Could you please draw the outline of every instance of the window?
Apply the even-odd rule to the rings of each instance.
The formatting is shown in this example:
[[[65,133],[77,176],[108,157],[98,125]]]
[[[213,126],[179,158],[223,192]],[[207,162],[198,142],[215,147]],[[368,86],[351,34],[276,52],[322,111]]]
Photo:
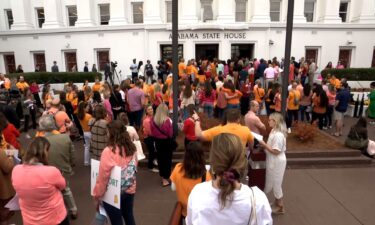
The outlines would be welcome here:
[[[235,20],[237,22],[245,22],[246,20],[246,0],[236,0],[236,7],[235,11],[236,9]]]
[[[14,19],[13,21],[13,17],[12,10],[8,9],[4,11],[6,12],[5,13],[7,18],[8,25],[8,29],[11,29],[11,24],[12,26]]]
[[[39,67],[39,71],[42,72],[46,72],[46,71],[45,54],[43,53],[34,53],[34,62],[35,68],[38,67]]]
[[[37,8],[36,10],[38,25],[39,28],[43,28],[42,27],[45,21],[44,9],[42,8]]]
[[[271,21],[280,21],[280,14],[281,4],[281,0],[270,0],[270,13]]]
[[[166,21],[167,23],[171,23],[172,21],[172,1],[166,1]]]
[[[132,3],[133,15],[133,23],[143,23],[143,2],[134,2]]]
[[[109,60],[109,50],[98,50],[97,52],[97,56],[98,70],[100,71],[104,71],[105,67],[105,66]]]
[[[374,47],[373,54],[371,67],[375,68],[375,49]]]
[[[253,58],[254,44],[232,44],[231,47],[231,57],[232,59],[247,58]]]
[[[68,22],[69,26],[75,26],[75,24],[77,20],[77,7],[75,6],[69,6],[67,7],[68,15]]]
[[[65,59],[66,71],[68,72],[77,71],[77,65],[76,52],[65,52]]]
[[[168,59],[172,59],[172,45],[160,45],[160,55],[161,53],[160,59],[164,61]],[[178,45],[178,58],[182,58],[183,56],[183,45]]]
[[[99,8],[100,12],[100,25],[107,25],[109,24],[110,16],[110,8],[109,4],[104,4],[106,5],[102,5],[98,6],[101,8]]]
[[[14,54],[13,53],[11,54],[4,54],[4,58],[5,68],[7,74],[12,73],[14,73],[16,70],[16,66]]]
[[[306,17],[306,21],[309,22],[313,22],[314,20],[314,14],[315,0],[305,0],[304,11],[304,16]]]
[[[341,18],[342,22],[347,22],[348,7],[349,3],[348,1],[341,1],[339,11],[339,15]]]
[[[308,48],[307,50],[306,48],[305,55],[305,59],[308,61],[313,60],[317,65],[318,55],[318,49],[314,48]]]
[[[339,61],[340,61],[342,65],[344,65],[345,68],[350,68],[351,60],[352,50],[350,49],[340,49],[339,56]]]

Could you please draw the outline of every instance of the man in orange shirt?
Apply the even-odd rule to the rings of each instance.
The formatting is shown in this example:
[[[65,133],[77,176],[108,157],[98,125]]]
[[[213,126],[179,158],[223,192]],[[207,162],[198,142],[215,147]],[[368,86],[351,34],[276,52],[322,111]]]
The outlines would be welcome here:
[[[242,126],[240,123],[241,114],[239,109],[227,109],[225,116],[226,118],[226,124],[217,126],[204,131],[202,131],[200,123],[200,118],[196,113],[192,116],[194,120],[195,124],[195,134],[197,138],[203,141],[211,141],[216,136],[222,133],[228,133],[233,134],[239,137],[244,147],[248,145],[251,150],[254,143],[254,138],[250,130],[247,126]]]
[[[25,81],[23,76],[20,76],[19,78],[19,82],[16,83],[16,85],[19,90],[19,91],[24,92],[25,88],[28,88],[29,86],[27,82]]]
[[[94,91],[98,91],[99,92],[102,86],[102,84],[100,82],[99,78],[97,78],[95,79],[95,83],[92,88],[93,93]]]
[[[288,118],[286,122],[287,123],[288,133],[291,133],[291,128],[293,121],[298,121],[299,102],[301,97],[301,95],[299,91],[297,89],[297,82],[293,82],[292,84],[292,88],[289,92],[289,95],[287,101],[287,108]]]
[[[185,79],[186,75],[186,69],[185,60],[182,58],[181,57],[180,62],[178,66],[178,74],[180,79],[183,78],[181,79]]]
[[[11,83],[9,79],[10,78],[5,77],[5,75],[1,73],[0,74],[0,85],[4,85],[4,88],[8,90],[10,89]]]

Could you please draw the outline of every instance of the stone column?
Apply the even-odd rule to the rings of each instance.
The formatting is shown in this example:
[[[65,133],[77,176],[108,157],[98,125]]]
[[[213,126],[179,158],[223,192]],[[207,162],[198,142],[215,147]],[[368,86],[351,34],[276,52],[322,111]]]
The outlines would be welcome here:
[[[250,22],[257,23],[269,23],[270,21],[270,4],[269,0],[249,0],[248,4],[250,9],[249,14],[250,12]]]
[[[220,23],[234,23],[235,21],[235,0],[218,0],[218,11],[217,22]]]
[[[11,7],[14,21],[12,26],[11,27],[12,30],[23,30],[34,29],[34,24],[30,21],[33,21],[31,15],[32,10],[31,9],[31,5],[29,0],[12,0],[11,3]]]
[[[124,25],[128,24],[128,22],[126,16],[126,0],[111,0],[110,3],[110,16],[109,25]]]
[[[163,23],[161,17],[161,1],[163,0],[144,0],[144,7],[143,5],[144,13],[144,23],[147,24],[161,24]]]
[[[94,17],[94,1],[90,0],[78,0],[77,3],[77,12],[78,16],[77,20],[75,24],[76,27],[85,27],[94,26],[96,25]]]
[[[43,25],[43,29],[46,28],[46,29],[51,28],[59,28],[64,27],[62,13],[62,4],[61,0],[44,0],[44,5],[45,21]]]
[[[352,17],[351,22],[366,23],[375,23],[375,1],[373,0],[357,0],[355,1],[351,1],[352,15]]]
[[[339,15],[340,0],[328,0],[330,1],[324,0],[317,0],[318,7],[317,7],[319,11],[319,16],[317,21],[319,22],[326,23],[341,23],[342,21]]]
[[[183,0],[179,1],[179,5],[180,4],[178,8],[182,10],[179,11],[179,23],[184,24],[191,24],[196,23],[198,22],[197,11],[197,0]]]

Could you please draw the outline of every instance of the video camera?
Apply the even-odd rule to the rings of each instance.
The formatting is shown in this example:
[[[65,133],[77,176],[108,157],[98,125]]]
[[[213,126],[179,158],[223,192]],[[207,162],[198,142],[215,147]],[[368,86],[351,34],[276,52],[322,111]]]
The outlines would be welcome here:
[[[113,62],[111,60],[111,66],[112,68],[116,68],[118,64],[117,61]]]

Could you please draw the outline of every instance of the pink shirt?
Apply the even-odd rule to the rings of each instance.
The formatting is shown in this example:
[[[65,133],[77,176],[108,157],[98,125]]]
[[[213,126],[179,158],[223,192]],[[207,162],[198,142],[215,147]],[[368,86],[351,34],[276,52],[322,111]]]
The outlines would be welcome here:
[[[335,105],[336,98],[336,94],[333,94],[329,91],[326,92],[329,102],[330,107],[331,106]]]
[[[12,178],[12,184],[19,198],[19,202],[24,225],[55,225],[61,223],[67,215],[67,213],[61,192],[66,186],[65,180],[58,169],[52,166],[36,165],[18,165],[13,169]]]
[[[156,138],[162,139],[171,138],[173,134],[173,131],[172,122],[170,118],[168,118],[162,125],[157,128],[156,126],[157,126],[152,120],[150,124],[152,136]],[[161,130],[162,132],[159,131]]]
[[[136,87],[134,87],[128,91],[128,102],[130,109],[131,112],[133,112],[141,110],[143,108],[143,104],[145,97],[145,95],[143,91]]]
[[[264,72],[264,74],[267,80],[268,79],[274,79],[275,77],[275,69],[272,67],[268,67]]]
[[[103,103],[104,107],[106,110],[107,114],[109,118],[113,119],[113,114],[110,102],[109,103],[109,99],[105,99]]]
[[[143,129],[144,137],[147,138],[149,136],[151,136],[151,123],[150,125],[152,118],[151,116],[146,116],[144,120],[143,121]]]
[[[132,160],[133,156],[125,156],[125,151],[123,152],[123,156],[120,155],[120,149],[116,147],[115,154],[110,147],[106,147],[101,154],[99,170],[99,174],[97,178],[96,184],[93,191],[93,195],[96,199],[100,199],[105,193],[106,192],[109,179],[111,171],[114,166],[118,166],[122,168],[122,169],[126,167],[129,163]],[[134,194],[136,190],[136,180],[133,185],[128,188],[125,192],[129,194]],[[136,164],[137,166],[138,162],[136,159]]]

